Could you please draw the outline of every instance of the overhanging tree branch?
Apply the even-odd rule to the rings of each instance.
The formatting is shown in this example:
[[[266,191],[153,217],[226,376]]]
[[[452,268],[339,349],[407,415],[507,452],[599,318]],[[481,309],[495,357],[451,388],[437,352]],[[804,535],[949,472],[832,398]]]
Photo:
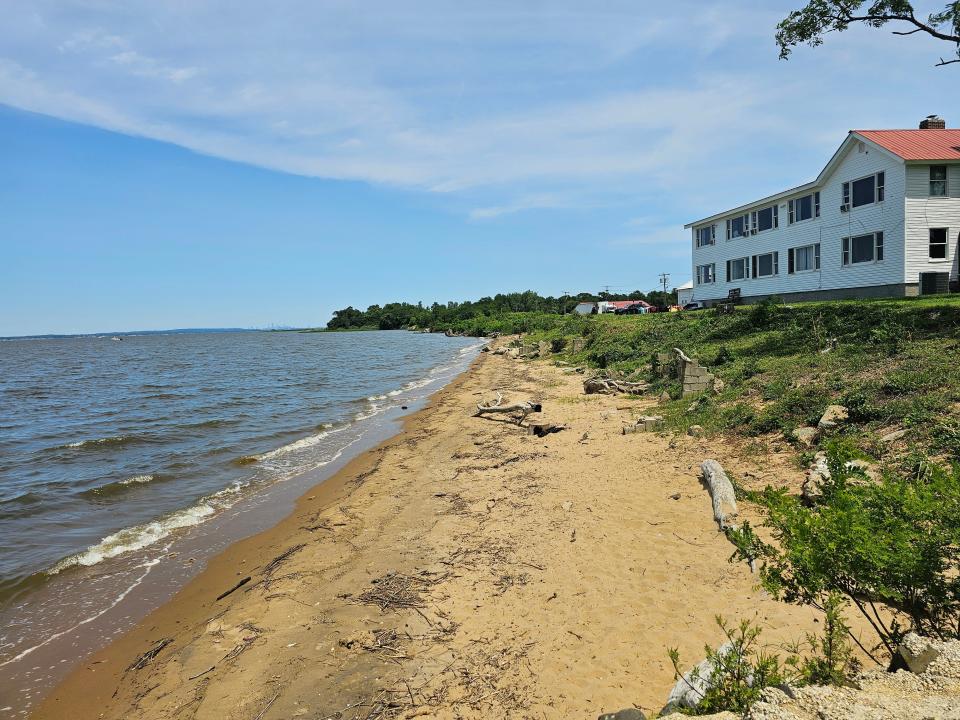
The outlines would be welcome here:
[[[943,66],[960,62],[960,0],[947,3],[942,12],[932,14],[924,21],[917,18],[912,5],[905,0],[876,0],[865,12],[857,13],[864,4],[864,0],[811,0],[804,8],[792,12],[778,26],[776,37],[781,59],[787,59],[796,45],[803,43],[816,47],[823,43],[823,34],[830,32],[842,32],[857,22],[877,29],[891,22],[909,24],[913,29],[891,31],[896,35],[925,34],[932,38],[955,44],[957,57],[949,59],[940,58],[936,66]]]

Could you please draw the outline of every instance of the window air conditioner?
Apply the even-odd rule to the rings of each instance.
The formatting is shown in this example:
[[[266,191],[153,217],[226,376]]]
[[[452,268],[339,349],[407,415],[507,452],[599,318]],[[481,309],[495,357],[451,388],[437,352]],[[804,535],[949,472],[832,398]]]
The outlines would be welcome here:
[[[840,210],[843,214],[844,213],[848,212],[850,208],[848,204],[844,204],[840,206]]]

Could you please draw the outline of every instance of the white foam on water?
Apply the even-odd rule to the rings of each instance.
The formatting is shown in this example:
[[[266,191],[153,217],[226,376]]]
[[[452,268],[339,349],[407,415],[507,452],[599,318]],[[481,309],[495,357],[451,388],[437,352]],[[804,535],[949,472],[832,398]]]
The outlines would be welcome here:
[[[135,588],[143,582],[153,567],[159,563],[160,559],[151,559],[136,567],[144,568],[144,572],[138,577],[109,604],[94,614],[79,621],[68,629],[52,634],[40,642],[22,651],[17,655],[0,663],[0,667],[18,661],[38,649],[57,639],[75,631],[82,626],[97,619],[116,606]]]
[[[347,424],[342,426],[326,429],[319,433],[305,437],[275,449],[262,454],[258,456],[258,461],[268,460],[293,452],[311,447],[316,445],[326,438],[333,434],[341,432],[349,427]]]
[[[123,529],[104,538],[98,543],[90,547],[85,551],[66,558],[47,571],[52,576],[72,566],[91,566],[99,563],[106,559],[116,557],[125,553],[141,549],[162,540],[178,529],[198,524],[215,512],[214,507],[206,501],[202,501],[196,505],[173,513],[161,519]]]
[[[138,475],[119,481],[119,485],[128,485],[149,483],[155,479],[155,475],[145,474]]]

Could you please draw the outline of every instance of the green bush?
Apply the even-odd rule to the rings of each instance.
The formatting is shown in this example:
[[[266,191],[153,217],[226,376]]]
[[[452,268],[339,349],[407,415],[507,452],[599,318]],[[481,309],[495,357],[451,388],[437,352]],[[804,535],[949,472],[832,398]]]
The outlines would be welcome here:
[[[915,476],[905,477],[888,472],[876,483],[845,464],[847,456],[832,448],[827,452],[832,476],[815,508],[807,507],[781,489],[767,489],[763,495],[768,527],[772,528],[779,550],[768,548],[761,576],[768,591],[787,600],[821,607],[826,597],[835,592],[849,600],[872,626],[881,642],[891,652],[908,628],[932,637],[960,637],[960,468],[944,469],[929,461],[922,464]],[[883,604],[894,613],[888,621],[876,605]]]

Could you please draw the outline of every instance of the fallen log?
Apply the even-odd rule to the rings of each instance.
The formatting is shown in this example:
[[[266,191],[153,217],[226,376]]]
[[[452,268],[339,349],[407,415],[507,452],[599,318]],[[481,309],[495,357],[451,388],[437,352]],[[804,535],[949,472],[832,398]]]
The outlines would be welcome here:
[[[631,382],[619,380],[612,378],[593,377],[584,381],[584,390],[586,394],[606,394],[627,393],[636,394],[644,392],[649,388],[649,384],[642,382]]]
[[[486,405],[478,403],[477,411],[473,417],[496,413],[519,413],[520,416],[516,423],[520,426],[529,414],[541,412],[542,408],[541,404],[528,401],[511,405],[502,405],[503,395],[498,393],[497,399],[493,403]]]
[[[708,459],[701,464],[701,473],[709,489],[712,500],[714,518],[718,525],[720,530],[724,531],[728,527],[735,527],[729,522],[730,518],[735,517],[738,513],[734,489],[732,484],[722,467],[716,460]]]
[[[568,428],[564,425],[559,425],[548,423],[531,423],[528,429],[528,433],[539,437],[543,437],[549,434],[560,432]]]

